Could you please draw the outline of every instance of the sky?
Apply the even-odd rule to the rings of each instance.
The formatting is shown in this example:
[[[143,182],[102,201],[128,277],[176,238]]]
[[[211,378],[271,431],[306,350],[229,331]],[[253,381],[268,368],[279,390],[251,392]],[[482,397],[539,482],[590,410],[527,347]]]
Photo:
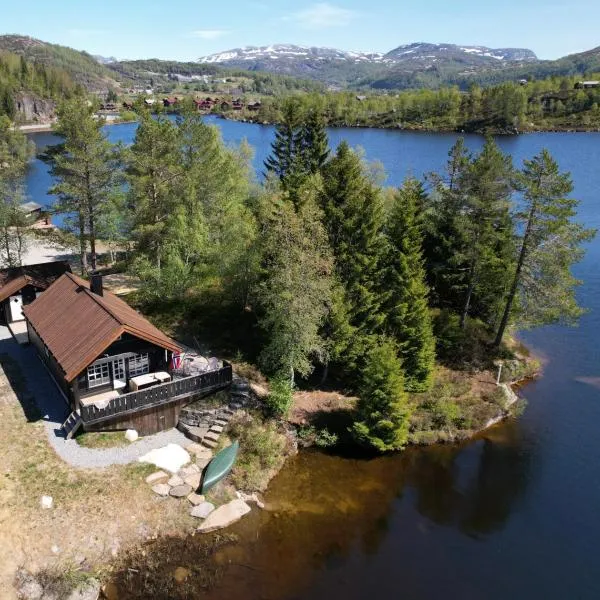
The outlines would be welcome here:
[[[114,56],[120,59],[151,58],[191,60],[213,53],[242,46],[287,43],[353,50],[386,52],[400,45],[415,42],[452,43],[467,45],[485,45],[493,48],[522,47],[531,49],[542,59],[551,59],[600,46],[600,1],[596,0],[412,0],[333,0],[329,2],[294,0],[233,0],[219,1],[179,0],[175,2],[144,0],[104,0],[92,3],[84,0],[29,0],[25,2],[0,0],[0,33],[19,33],[104,56]]]

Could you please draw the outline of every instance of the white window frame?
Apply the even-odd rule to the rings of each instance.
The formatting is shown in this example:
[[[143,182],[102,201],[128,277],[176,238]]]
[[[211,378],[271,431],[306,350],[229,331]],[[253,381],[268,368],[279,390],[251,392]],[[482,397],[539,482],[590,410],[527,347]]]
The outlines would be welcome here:
[[[105,385],[110,384],[111,380],[110,368],[108,363],[102,363],[104,364],[90,365],[87,369],[87,376],[88,388],[92,389],[98,387]]]
[[[147,352],[142,354],[138,354],[133,357],[128,359],[128,364],[129,376],[130,378],[146,374],[150,372],[149,355]]]

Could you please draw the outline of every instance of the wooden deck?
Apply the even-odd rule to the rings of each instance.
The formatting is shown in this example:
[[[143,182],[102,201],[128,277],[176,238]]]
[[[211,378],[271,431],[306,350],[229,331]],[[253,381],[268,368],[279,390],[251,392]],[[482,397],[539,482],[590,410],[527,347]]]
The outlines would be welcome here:
[[[147,434],[149,430],[158,430],[175,426],[179,412],[182,406],[195,396],[206,395],[228,387],[232,380],[232,369],[230,364],[224,363],[223,367],[197,375],[183,378],[141,390],[121,395],[111,400],[102,408],[93,405],[81,406],[80,414],[85,430],[102,429],[122,429],[136,422],[144,415],[149,415],[150,421],[140,428]]]

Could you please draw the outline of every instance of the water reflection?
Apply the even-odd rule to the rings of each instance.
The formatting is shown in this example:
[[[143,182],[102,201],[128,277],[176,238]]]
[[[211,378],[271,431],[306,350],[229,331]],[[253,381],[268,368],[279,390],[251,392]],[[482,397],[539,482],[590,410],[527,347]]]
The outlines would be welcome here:
[[[352,460],[310,452],[303,453],[291,460],[271,485],[265,512],[257,510],[230,530],[239,536],[238,542],[219,548],[211,559],[220,572],[217,585],[207,594],[205,578],[198,578],[198,587],[190,591],[190,580],[181,590],[172,582],[172,572],[176,565],[193,569],[200,547],[198,537],[191,538],[173,554],[174,545],[169,552],[171,557],[162,570],[144,573],[144,565],[139,579],[134,585],[124,585],[132,597],[144,597],[139,581],[150,582],[155,595],[162,577],[171,598],[203,597],[237,599],[267,598],[277,599],[310,597],[309,588],[320,574],[348,570],[348,565],[356,564],[361,568],[373,561],[385,561],[401,575],[402,566],[395,563],[395,556],[381,549],[391,541],[401,541],[404,547],[415,545],[426,530],[434,526],[450,527],[472,538],[481,538],[502,528],[529,481],[530,456],[521,450],[518,422],[503,425],[480,439],[463,446],[441,446],[409,450],[402,455],[371,460]],[[414,509],[430,523],[429,527],[414,527],[408,519]],[[140,564],[158,564],[155,558],[147,556],[131,567],[140,570]],[[165,553],[164,544],[159,551]]]

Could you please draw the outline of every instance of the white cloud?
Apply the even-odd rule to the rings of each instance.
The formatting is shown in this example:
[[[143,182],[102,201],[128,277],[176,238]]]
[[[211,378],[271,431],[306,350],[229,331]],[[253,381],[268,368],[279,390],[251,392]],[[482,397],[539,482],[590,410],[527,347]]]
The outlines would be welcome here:
[[[215,29],[204,29],[200,30],[196,30],[189,33],[189,37],[197,38],[207,40],[215,40],[220,38],[229,34],[230,32],[229,30]]]
[[[344,8],[327,3],[317,3],[305,9],[291,14],[283,19],[287,21],[293,21],[305,28],[310,29],[320,29],[345,26],[352,20],[358,16],[358,12],[356,11]]]

